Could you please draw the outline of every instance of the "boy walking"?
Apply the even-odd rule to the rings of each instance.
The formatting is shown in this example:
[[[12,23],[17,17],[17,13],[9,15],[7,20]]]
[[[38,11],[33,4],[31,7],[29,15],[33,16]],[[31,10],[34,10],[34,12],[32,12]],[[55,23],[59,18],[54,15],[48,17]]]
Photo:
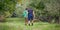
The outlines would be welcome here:
[[[33,27],[33,20],[35,15],[33,10],[30,8],[28,10],[28,23],[29,27],[31,22],[32,25]]]
[[[27,25],[28,19],[28,13],[27,8],[26,8],[23,13],[24,19],[25,17],[25,25]]]

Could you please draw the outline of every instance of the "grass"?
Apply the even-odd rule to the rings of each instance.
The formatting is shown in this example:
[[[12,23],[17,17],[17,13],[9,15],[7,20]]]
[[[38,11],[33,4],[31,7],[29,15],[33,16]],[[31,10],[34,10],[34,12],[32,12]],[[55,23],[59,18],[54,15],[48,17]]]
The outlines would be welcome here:
[[[60,25],[56,24],[50,24],[46,22],[36,22],[35,21],[34,26],[27,26],[29,25],[25,26],[24,23],[24,18],[7,18],[7,20],[6,18],[7,22],[3,23],[0,22],[0,30],[60,30]]]

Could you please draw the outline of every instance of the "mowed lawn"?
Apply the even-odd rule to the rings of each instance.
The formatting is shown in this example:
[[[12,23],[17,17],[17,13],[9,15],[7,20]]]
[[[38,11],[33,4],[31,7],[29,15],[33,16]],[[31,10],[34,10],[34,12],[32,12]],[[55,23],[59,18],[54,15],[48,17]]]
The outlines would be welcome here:
[[[32,26],[27,26],[29,25],[25,26],[24,23],[24,18],[7,18],[6,21],[8,22],[2,22],[4,23],[0,22],[0,30],[60,30],[60,25],[58,24],[50,24],[46,22],[40,22],[42,21],[38,22],[34,22],[34,25]]]

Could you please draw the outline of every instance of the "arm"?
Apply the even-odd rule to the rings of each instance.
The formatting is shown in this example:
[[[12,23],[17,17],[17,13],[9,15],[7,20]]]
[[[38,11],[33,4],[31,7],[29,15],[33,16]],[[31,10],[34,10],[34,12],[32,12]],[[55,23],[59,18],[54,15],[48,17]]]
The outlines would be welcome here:
[[[35,19],[35,14],[33,10],[33,15]]]

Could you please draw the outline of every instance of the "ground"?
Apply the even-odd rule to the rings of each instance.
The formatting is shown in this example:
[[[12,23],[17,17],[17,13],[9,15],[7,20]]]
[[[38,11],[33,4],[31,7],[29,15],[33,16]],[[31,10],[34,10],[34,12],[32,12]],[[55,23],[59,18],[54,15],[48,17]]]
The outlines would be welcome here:
[[[24,23],[24,18],[7,18],[6,21],[8,22],[2,22],[4,23],[0,22],[0,30],[60,30],[60,25],[56,24],[50,24],[46,22],[40,22],[42,21],[38,22],[34,22],[34,25],[32,26],[27,26],[29,25],[25,26]]]

